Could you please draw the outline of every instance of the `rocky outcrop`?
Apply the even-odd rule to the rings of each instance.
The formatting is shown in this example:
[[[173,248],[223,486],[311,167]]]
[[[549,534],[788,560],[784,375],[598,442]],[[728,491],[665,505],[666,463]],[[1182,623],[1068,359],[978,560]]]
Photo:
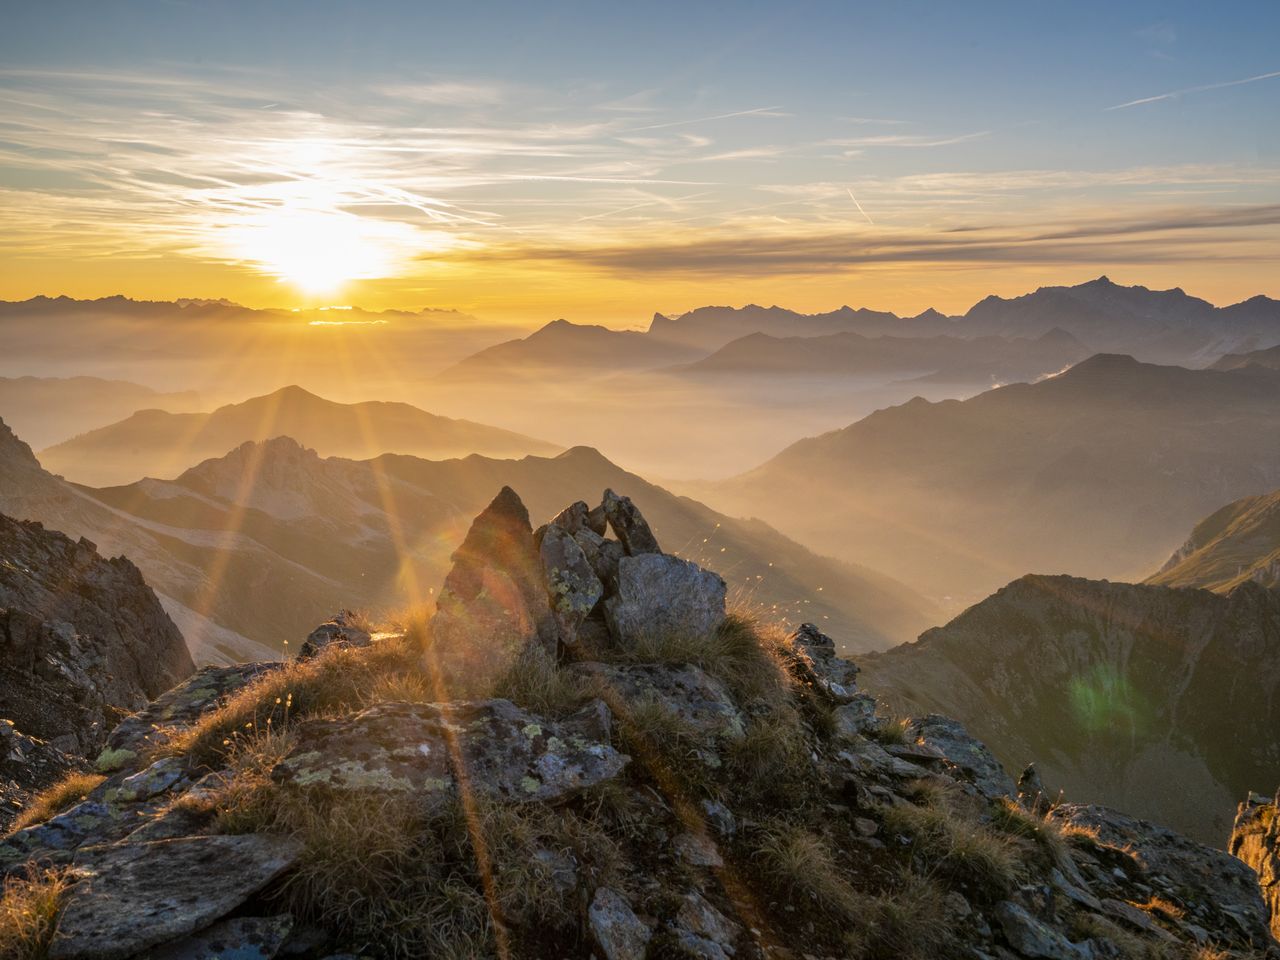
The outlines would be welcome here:
[[[602,503],[594,509],[576,501],[534,532],[520,497],[506,486],[476,519],[458,551],[428,629],[426,658],[432,669],[469,677],[497,676],[510,667],[525,645],[538,642],[552,650],[576,647],[581,633],[594,642],[632,647],[644,641],[681,636],[695,638],[709,636],[725,618],[726,585],[721,577],[686,560],[662,553],[645,519],[630,499],[605,489]],[[603,536],[611,528],[617,540]]]
[[[94,756],[118,721],[168,689],[194,669],[184,640],[134,565],[124,558],[104,559],[89,540],[74,541],[41,525],[0,516],[0,717],[10,721],[18,734],[47,743],[55,752],[72,756]],[[65,766],[46,750],[32,750],[30,745],[10,754],[4,766],[36,761],[37,752],[54,761],[50,772]],[[6,778],[10,785],[28,779],[37,787],[41,778],[17,774]]]
[[[1229,851],[1254,871],[1269,913],[1269,923],[1273,935],[1280,939],[1280,819],[1277,800],[1252,794],[1240,804],[1230,838]]]
[[[307,637],[299,651],[298,656],[303,659],[313,657],[322,649],[333,644],[345,647],[359,647],[368,646],[371,641],[371,635],[361,624],[359,616],[349,610],[343,610],[326,622],[316,627]]]
[[[1275,735],[1280,721],[1280,592],[1246,582],[1225,595],[1204,590],[1095,581],[1063,576],[1025,576],[911,644],[859,658],[862,684],[902,714],[936,713],[961,720],[1012,771],[1034,761],[1048,795],[1089,798],[1175,828],[1201,842],[1221,846],[1229,835],[1236,802],[1255,785],[1280,782]],[[1248,709],[1224,709],[1225,704],[1248,704]]]

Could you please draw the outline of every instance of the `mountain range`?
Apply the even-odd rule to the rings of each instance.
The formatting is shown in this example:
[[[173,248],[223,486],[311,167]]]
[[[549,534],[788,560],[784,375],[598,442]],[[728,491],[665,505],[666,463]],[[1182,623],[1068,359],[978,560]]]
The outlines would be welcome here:
[[[72,480],[100,487],[131,482],[145,476],[167,477],[243,443],[286,435],[327,455],[366,459],[390,451],[435,458],[463,456],[473,453],[502,457],[557,453],[562,448],[520,434],[477,423],[434,415],[404,403],[369,401],[347,405],[326,400],[294,385],[205,413],[174,413],[157,409],[142,410],[114,424],[93,430],[41,451],[39,458],[45,467]]]
[[[1280,369],[1280,345],[1242,353],[1229,353],[1222,356],[1212,365],[1212,369],[1225,370],[1237,369],[1251,365],[1261,366],[1271,369]]]
[[[642,505],[668,549],[702,559],[725,576],[744,605],[781,617],[838,625],[853,649],[873,649],[909,638],[935,620],[934,607],[905,586],[867,570],[815,555],[759,521],[736,521],[625,472],[589,448],[575,448],[557,456],[502,460],[475,456],[434,462],[407,455],[385,455],[366,461],[322,457],[287,437],[244,443],[226,455],[202,463],[167,481],[153,479],[102,489],[66,482],[44,471],[28,447],[6,430],[0,442],[0,512],[93,539],[104,551],[126,554],[142,569],[201,661],[250,659],[300,640],[338,604],[375,609],[401,608],[440,580],[470,518],[504,484],[517,489],[538,517],[569,493],[591,500],[607,487],[626,491]]]
[[[939,712],[959,718],[1013,770],[1034,761],[1050,793],[1115,806],[1215,845],[1229,832],[1237,801],[1262,785],[1280,784],[1280,746],[1275,736],[1280,717],[1280,592],[1247,582],[1225,594],[1199,589],[1093,581],[1062,576],[1026,576],[1013,582],[943,626],[925,632],[918,641],[859,659],[865,686],[903,713]]]
[[[760,516],[818,550],[857,558],[959,609],[1027,571],[1141,580],[1175,549],[1195,522],[1225,502],[1280,486],[1280,447],[1269,442],[1280,414],[1280,372],[1253,367],[1227,372],[1149,365],[1126,356],[1097,355],[1052,378],[993,389],[967,400],[932,403],[919,399],[877,412],[845,428],[796,443],[756,469],[729,481],[685,486],[688,491],[732,514]]]

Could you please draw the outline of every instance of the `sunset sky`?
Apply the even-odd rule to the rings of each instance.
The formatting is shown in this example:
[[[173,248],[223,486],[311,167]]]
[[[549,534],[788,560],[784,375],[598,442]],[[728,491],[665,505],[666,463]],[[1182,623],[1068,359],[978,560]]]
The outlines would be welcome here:
[[[676,312],[706,303],[766,302],[815,311],[847,303],[914,313],[930,305],[957,312],[987,293],[1018,294],[1045,283],[1075,283],[1105,272],[1119,282],[1181,287],[1219,303],[1280,291],[1280,3],[736,3],[732,4],[173,2],[9,4],[0,41],[0,296],[225,297],[258,307],[352,302],[371,307],[449,307],[495,320],[643,323],[652,311]]]

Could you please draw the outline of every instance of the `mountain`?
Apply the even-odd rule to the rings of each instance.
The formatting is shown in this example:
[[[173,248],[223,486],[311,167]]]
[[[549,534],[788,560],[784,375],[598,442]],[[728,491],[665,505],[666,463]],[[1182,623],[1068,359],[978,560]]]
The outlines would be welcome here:
[[[1272,588],[1280,587],[1280,490],[1268,494],[1242,498],[1213,513],[1196,525],[1188,539],[1147,582],[1161,585],[1200,587],[1226,593],[1248,580]]]
[[[407,404],[370,401],[346,405],[325,399],[291,385],[268,395],[221,407],[210,413],[175,414],[160,410],[144,410],[110,426],[94,430],[40,452],[40,460],[47,469],[76,481],[99,486],[127,483],[145,476],[171,476],[203,460],[220,455],[242,443],[287,435],[328,455],[367,458],[386,452],[401,452],[430,457],[449,457],[477,453],[501,457],[551,453],[560,449],[551,444],[487,425],[434,415]]]
[[[697,355],[687,348],[650,337],[637,331],[614,330],[603,326],[575,324],[562,319],[547,324],[527,337],[508,341],[485,349],[459,362],[441,375],[446,380],[484,379],[492,376],[527,378],[537,378],[553,371],[571,371],[578,374],[618,371],[663,366]]]
[[[353,607],[401,607],[415,586],[436,583],[465,530],[463,521],[505,484],[516,488],[540,517],[565,490],[593,499],[606,487],[631,492],[652,516],[656,530],[671,550],[705,559],[730,581],[736,598],[781,616],[835,624],[851,637],[852,649],[873,649],[908,638],[936,620],[935,608],[902,585],[865,569],[817,556],[760,522],[733,520],[627,473],[592,450],[578,447],[558,456],[500,460],[477,456],[436,462],[403,455],[386,455],[366,461],[321,457],[288,438],[243,444],[225,456],[206,461],[169,481],[150,479],[102,490],[65,482],[43,471],[27,447],[11,435],[0,448],[0,510],[90,539],[137,562],[181,627],[199,662],[222,662],[254,658],[286,641],[297,642],[330,614],[334,595]]]
[[[765,307],[752,304],[741,308],[722,306],[703,306],[673,318],[656,312],[646,333],[650,338],[703,351],[713,351],[745,335],[762,334],[776,338],[813,337],[845,332],[855,332],[865,336],[931,336],[947,333],[953,325],[949,319],[936,311],[929,310],[915,318],[903,319],[892,313],[845,306],[827,313],[803,314],[777,306]]]
[[[1229,353],[1224,355],[1211,365],[1211,369],[1222,370],[1232,370],[1251,365],[1256,365],[1275,370],[1280,369],[1280,344],[1269,348],[1252,351],[1245,353]]]
[[[1086,580],[1060,576],[1025,576],[940,627],[925,632],[918,641],[860,659],[864,685],[900,712],[937,711],[960,719],[1013,770],[1034,760],[1050,792],[1107,804],[1172,827],[1206,843],[1225,844],[1239,797],[1280,782],[1280,656],[1280,593],[1248,582],[1229,593]]]
[[[23,376],[14,378],[0,377],[0,414],[12,428],[38,448],[65,440],[82,432],[112,423],[142,409],[165,409],[172,412],[189,411],[197,408],[200,399],[194,392],[162,393],[134,383],[81,376],[64,378]]]
[[[777,338],[760,332],[735,340],[703,359],[677,369],[686,376],[733,375],[810,377],[839,376],[915,377],[938,381],[978,381],[987,384],[1030,379],[1057,372],[1089,355],[1090,350],[1065,331],[1053,330],[1035,339],[988,337],[965,339],[952,336],[922,337],[870,337],[848,332],[822,336]]]
[[[880,411],[838,431],[798,442],[758,468],[730,481],[688,487],[720,510],[761,517],[815,549],[839,556],[856,552],[859,560],[962,608],[1026,571],[1139,580],[1171,553],[1193,523],[1224,502],[1280,486],[1280,446],[1259,440],[1271,436],[1280,413],[1280,373],[1257,368],[1223,372],[1148,365],[1125,356],[1097,355],[1050,379],[993,389],[967,400],[930,403],[921,399]]]
[[[9,955],[88,960],[140,957],[509,957],[513,960],[841,956],[849,960],[1186,958],[1248,960],[1274,949],[1258,875],[1238,858],[1098,803],[1048,805],[1032,788],[1020,790],[985,745],[954,720],[937,714],[893,725],[856,682],[857,667],[835,656],[835,641],[808,623],[788,634],[727,611],[721,578],[658,549],[636,504],[608,493],[594,510],[564,496],[549,509],[558,518],[536,534],[523,501],[503,488],[473,521],[442,588],[438,614],[409,633],[337,637],[296,659],[206,669],[117,726],[97,764],[103,780],[36,799],[19,829],[0,839],[0,864],[8,875],[0,933]],[[573,625],[595,599],[606,609],[592,637]]]

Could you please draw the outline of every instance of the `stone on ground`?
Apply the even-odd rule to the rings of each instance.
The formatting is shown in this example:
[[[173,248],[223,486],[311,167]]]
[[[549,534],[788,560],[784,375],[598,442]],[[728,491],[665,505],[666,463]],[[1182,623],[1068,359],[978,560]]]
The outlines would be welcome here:
[[[702,569],[692,562],[664,554],[648,553],[622,558],[618,566],[616,591],[604,603],[605,614],[615,641],[624,646],[632,646],[645,640],[677,636],[693,638],[708,637],[720,626],[725,616],[726,584],[719,575]]]

